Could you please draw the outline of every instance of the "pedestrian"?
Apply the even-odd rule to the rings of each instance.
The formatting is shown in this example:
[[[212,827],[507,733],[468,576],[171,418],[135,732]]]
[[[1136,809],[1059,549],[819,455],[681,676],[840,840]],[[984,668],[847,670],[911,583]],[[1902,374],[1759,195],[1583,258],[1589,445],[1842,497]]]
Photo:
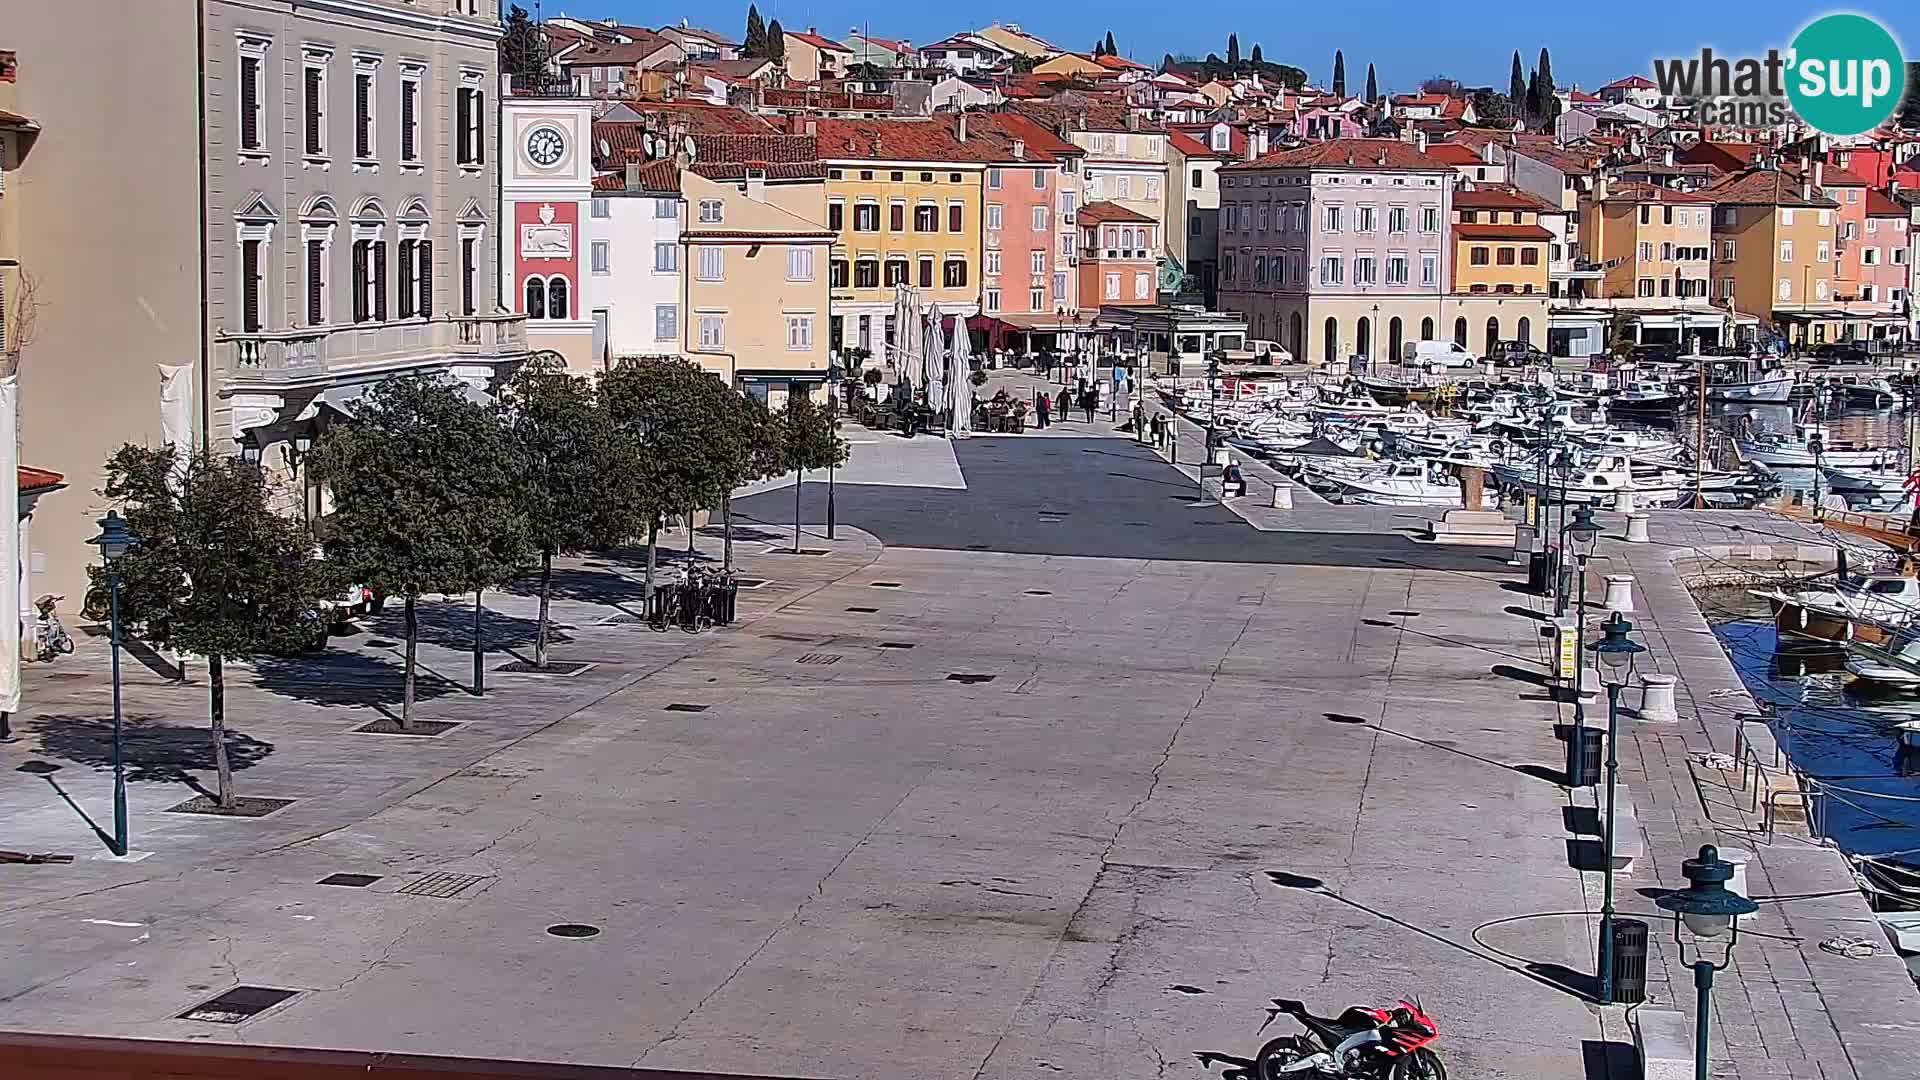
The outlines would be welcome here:
[[[1061,421],[1066,421],[1071,419],[1072,392],[1070,388],[1063,385],[1058,395],[1055,412]]]
[[[1136,441],[1142,441],[1145,437],[1145,430],[1144,425],[1145,419],[1143,410],[1140,404],[1136,402],[1133,406],[1131,429]]]
[[[1050,407],[1049,395],[1042,391],[1036,394],[1036,411],[1037,427],[1043,430],[1047,428],[1049,423]]]
[[[1090,388],[1082,390],[1080,403],[1086,417],[1086,422],[1091,425],[1094,421],[1097,404],[1097,394]]]
[[[1162,416],[1156,412],[1150,419],[1150,432],[1152,445],[1157,451],[1161,449],[1163,437],[1163,423]]]

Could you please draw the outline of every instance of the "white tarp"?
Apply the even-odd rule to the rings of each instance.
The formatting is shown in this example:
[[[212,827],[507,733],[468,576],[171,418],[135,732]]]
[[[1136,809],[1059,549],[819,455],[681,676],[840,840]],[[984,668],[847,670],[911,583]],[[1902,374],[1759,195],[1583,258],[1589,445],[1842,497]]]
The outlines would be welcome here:
[[[0,375],[0,503],[14,509],[14,513],[0,528],[0,582],[0,710],[11,714],[18,711],[21,703],[21,571],[23,554],[20,549],[17,422],[18,380],[15,374]]]
[[[927,405],[937,415],[944,419],[949,404],[944,336],[941,321],[943,317],[938,306],[934,305],[929,308],[927,315],[928,333],[921,351],[926,379]]]
[[[963,436],[971,432],[973,393],[971,378],[971,349],[970,336],[964,317],[956,317],[953,337],[950,349],[949,378],[952,387],[953,409],[952,433]]]

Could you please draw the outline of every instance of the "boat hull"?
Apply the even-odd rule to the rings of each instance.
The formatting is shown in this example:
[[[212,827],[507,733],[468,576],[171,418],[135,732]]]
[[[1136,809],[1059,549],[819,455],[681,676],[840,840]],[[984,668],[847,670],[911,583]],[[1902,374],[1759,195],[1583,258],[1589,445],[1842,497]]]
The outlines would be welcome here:
[[[1819,643],[1842,647],[1855,643],[1886,647],[1895,639],[1896,631],[1882,624],[1783,597],[1773,596],[1767,598],[1772,609],[1776,633],[1783,639]]]

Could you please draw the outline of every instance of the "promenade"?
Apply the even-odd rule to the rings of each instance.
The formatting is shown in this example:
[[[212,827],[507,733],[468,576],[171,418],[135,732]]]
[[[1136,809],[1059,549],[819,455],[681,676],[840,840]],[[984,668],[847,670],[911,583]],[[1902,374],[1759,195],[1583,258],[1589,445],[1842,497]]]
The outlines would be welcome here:
[[[484,699],[464,692],[471,598],[431,607],[425,718],[456,725],[431,738],[359,734],[396,692],[392,627],[383,623],[328,657],[237,671],[230,704],[241,794],[295,800],[267,817],[241,820],[166,813],[204,783],[205,684],[176,685],[136,663],[129,688],[136,860],[109,859],[87,823],[107,821],[102,639],[52,667],[32,667],[18,741],[0,747],[0,848],[75,852],[71,866],[0,866],[0,1029],[477,1056],[828,1078],[1200,1077],[1197,1052],[1251,1056],[1268,997],[1301,997],[1323,1012],[1416,994],[1439,1025],[1452,1076],[1551,1080],[1635,1075],[1627,1015],[1590,1003],[1599,877],[1575,868],[1587,838],[1561,779],[1563,706],[1545,688],[1538,599],[1518,591],[1504,551],[1423,546],[1394,514],[1315,507],[1252,527],[1231,507],[1196,505],[1191,480],[1098,421],[1031,436],[914,441],[853,429],[855,459],[836,475],[837,539],[824,538],[825,483],[810,474],[801,495],[807,555],[783,554],[795,500],[778,484],[736,499],[742,572],[767,583],[742,594],[743,623],[711,635],[657,634],[619,620],[639,595],[630,559],[570,564],[555,658],[593,665],[569,678],[493,675]],[[1864,916],[1856,896],[1765,906],[1748,939],[1721,985],[1716,1077],[1908,1077],[1920,1005],[1897,960],[1827,957],[1812,943]],[[1644,889],[1678,885],[1681,852],[1751,834],[1685,752],[1726,739],[1731,675],[1671,574],[1674,563],[1608,545],[1640,577],[1654,662],[1685,680],[1682,724],[1632,728],[1621,749],[1649,852],[1621,893],[1624,911],[1652,914]],[[1833,853],[1783,840],[1760,851],[1761,889],[1787,896],[1841,886]],[[235,984],[296,991],[240,1025],[179,1018]],[[1657,925],[1652,1008],[1691,1010],[1691,988]],[[524,654],[531,599],[510,593],[488,599],[494,641]],[[363,888],[318,884],[332,874],[370,875]],[[587,938],[550,935],[559,923],[594,927]]]

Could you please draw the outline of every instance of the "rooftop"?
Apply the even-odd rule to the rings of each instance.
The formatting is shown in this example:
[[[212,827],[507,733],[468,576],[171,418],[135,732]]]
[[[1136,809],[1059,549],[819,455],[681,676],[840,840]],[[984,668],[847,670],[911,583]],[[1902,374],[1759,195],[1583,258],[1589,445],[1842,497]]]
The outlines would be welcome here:
[[[1450,171],[1450,166],[1423,153],[1409,143],[1386,139],[1336,139],[1303,147],[1273,152],[1255,161],[1226,168],[1308,168],[1330,170],[1352,169],[1406,171]]]
[[[1077,223],[1083,225],[1094,225],[1107,223],[1154,224],[1155,220],[1151,217],[1111,201],[1096,201],[1084,205],[1078,212]]]
[[[1674,204],[1711,204],[1715,199],[1697,192],[1684,191],[1644,182],[1610,184],[1606,196],[1601,202],[1608,204],[1628,204],[1651,203]]]
[[[1537,225],[1502,223],[1455,223],[1451,229],[1458,240],[1481,240],[1549,241],[1554,235],[1543,226]]]
[[[1716,203],[1724,205],[1750,205],[1788,207],[1834,208],[1838,204],[1824,196],[1803,194],[1800,180],[1779,170],[1755,166],[1728,176],[1703,190],[1701,194]]]
[[[1534,194],[1510,185],[1477,184],[1471,188],[1465,187],[1455,188],[1453,206],[1458,209],[1520,210],[1541,213],[1562,213],[1564,209]]]

